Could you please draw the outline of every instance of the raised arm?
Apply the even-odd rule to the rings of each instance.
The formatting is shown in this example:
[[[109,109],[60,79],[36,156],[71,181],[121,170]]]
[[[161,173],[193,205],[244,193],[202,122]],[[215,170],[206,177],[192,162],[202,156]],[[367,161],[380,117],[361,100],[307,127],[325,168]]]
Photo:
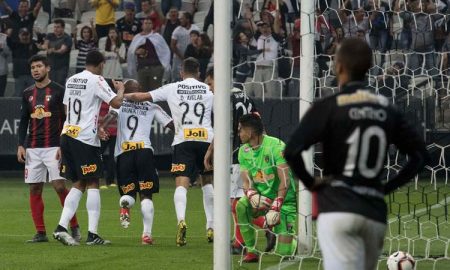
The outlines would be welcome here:
[[[136,102],[150,101],[151,102],[153,100],[151,94],[148,92],[140,92],[136,93],[128,93],[123,96],[128,100]]]
[[[117,91],[117,95],[110,101],[109,105],[115,109],[116,109],[120,108],[124,97],[124,86],[123,82],[113,80],[113,82],[114,86]]]

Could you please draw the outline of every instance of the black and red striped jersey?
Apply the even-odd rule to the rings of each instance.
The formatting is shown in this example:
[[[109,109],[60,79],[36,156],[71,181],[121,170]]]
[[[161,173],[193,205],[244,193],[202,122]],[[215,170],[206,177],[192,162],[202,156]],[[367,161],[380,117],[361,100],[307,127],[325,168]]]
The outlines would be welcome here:
[[[65,117],[65,111],[63,102],[64,92],[64,87],[54,82],[50,82],[47,86],[40,88],[33,85],[24,90],[22,97],[21,114],[21,119],[19,127],[19,145],[29,148],[42,148],[59,146],[60,136]]]

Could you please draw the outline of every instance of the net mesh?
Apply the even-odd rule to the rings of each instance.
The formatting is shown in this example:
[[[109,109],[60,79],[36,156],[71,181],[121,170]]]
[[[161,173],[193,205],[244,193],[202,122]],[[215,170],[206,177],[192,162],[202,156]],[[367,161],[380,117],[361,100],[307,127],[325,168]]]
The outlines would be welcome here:
[[[241,19],[236,22],[234,37],[242,33],[252,33],[252,22],[276,20],[277,14],[266,2],[280,3],[282,16],[281,39],[277,54],[262,65],[258,53],[235,60],[233,70],[235,85],[241,85],[245,92],[255,100],[260,111],[268,133],[286,141],[299,121],[298,114],[300,74],[299,57],[314,57],[314,99],[321,98],[337,92],[336,78],[333,69],[333,54],[337,44],[345,37],[357,37],[367,40],[374,52],[373,65],[368,74],[368,86],[375,93],[388,97],[407,117],[424,137],[432,160],[421,175],[417,176],[411,183],[386,197],[388,205],[388,224],[382,255],[379,260],[378,269],[386,269],[387,256],[398,250],[409,252],[416,259],[416,269],[450,269],[450,225],[448,211],[450,200],[450,188],[448,184],[450,155],[450,74],[448,56],[450,49],[449,21],[450,5],[441,0],[417,1],[392,0],[388,1],[357,0],[335,1],[316,1],[316,12],[307,16],[314,16],[315,25],[310,26],[310,33],[315,35],[315,55],[303,55],[298,51],[299,35],[296,28],[300,22],[295,22],[296,1],[251,1],[241,0],[239,12]],[[313,221],[313,249],[310,255],[287,256],[277,253],[275,249],[265,252],[267,230],[254,225],[256,234],[256,249],[262,253],[261,259],[255,268],[262,269],[321,269],[323,263],[316,235],[315,223]],[[396,174],[402,167],[407,158],[393,148],[389,150],[385,170],[386,180]],[[316,176],[322,173],[320,161],[321,153],[320,146],[316,146],[314,158],[314,169]],[[310,213],[299,208],[296,217],[305,217],[303,213]],[[250,39],[250,44],[257,45],[259,41]],[[263,14],[267,8],[272,17]],[[242,262],[233,265],[236,270]],[[242,252],[239,262],[245,257]]]

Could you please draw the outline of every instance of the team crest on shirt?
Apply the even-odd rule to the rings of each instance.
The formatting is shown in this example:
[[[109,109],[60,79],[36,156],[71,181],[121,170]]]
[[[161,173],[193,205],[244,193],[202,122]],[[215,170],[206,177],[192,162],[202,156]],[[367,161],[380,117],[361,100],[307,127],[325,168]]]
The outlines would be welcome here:
[[[39,105],[35,107],[35,111],[29,116],[34,119],[42,119],[46,117],[51,117],[52,113],[51,112],[47,112],[46,113],[45,108],[43,105]]]
[[[265,163],[269,163],[270,159],[270,158],[267,154],[264,158]]]
[[[29,96],[28,101],[31,102],[32,102],[34,98],[32,97],[34,96]]]
[[[52,96],[50,95],[46,95],[45,98],[47,102],[49,102]]]
[[[91,164],[93,165],[85,165],[81,166],[83,176],[84,175],[91,173],[95,173],[97,170],[97,165],[95,164]]]
[[[269,180],[271,180],[275,178],[275,175],[273,174],[267,174],[262,171],[263,170],[258,170],[253,177],[253,181],[256,182],[265,182]]]

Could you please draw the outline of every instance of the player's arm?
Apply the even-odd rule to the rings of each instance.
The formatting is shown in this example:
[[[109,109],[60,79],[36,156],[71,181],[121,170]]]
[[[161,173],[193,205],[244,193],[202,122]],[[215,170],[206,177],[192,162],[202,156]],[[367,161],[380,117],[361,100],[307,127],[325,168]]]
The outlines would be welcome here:
[[[325,129],[327,124],[327,118],[328,112],[327,110],[330,106],[322,102],[321,103],[313,105],[307,112],[300,122],[299,126],[293,134],[287,144],[284,151],[284,157],[290,167],[295,174],[304,184],[309,190],[314,189],[315,185],[316,185],[314,177],[309,173],[305,166],[302,156],[302,152],[308,149],[317,142],[321,141],[325,133]]]
[[[151,96],[150,92],[138,92],[134,93],[128,93],[123,96],[128,100],[136,102],[153,101],[152,94]]]
[[[21,112],[21,116],[19,126],[19,131],[18,129],[19,134],[18,143],[17,158],[19,162],[24,163],[25,161],[25,155],[26,151],[24,145],[30,118],[30,114],[28,109],[28,105],[26,100],[24,96],[22,99]]]
[[[204,166],[207,171],[213,170],[213,164],[214,146],[214,139],[213,139],[208,148],[206,153],[204,157]]]
[[[159,105],[155,104],[152,105],[155,106],[156,110],[155,117],[156,121],[166,128],[168,128],[172,130],[173,131],[175,131],[175,127],[173,121],[173,120]]]
[[[109,105],[115,109],[117,109],[121,107],[124,97],[124,85],[122,81],[118,81],[112,80],[115,88],[117,92],[117,94],[109,103]]]
[[[402,115],[396,111],[398,122],[392,127],[395,131],[393,142],[402,153],[407,154],[408,158],[407,162],[395,177],[387,182],[384,187],[385,194],[388,194],[409,181],[422,170],[429,160],[429,155],[427,151],[423,140],[411,124],[410,125]]]
[[[109,126],[109,125],[113,120],[117,119],[118,115],[117,111],[113,110],[115,109],[110,109],[110,110],[106,116],[104,117],[102,122],[100,126],[99,125],[99,130],[98,135],[100,139],[105,141],[109,139],[109,135],[106,131],[106,130]]]

